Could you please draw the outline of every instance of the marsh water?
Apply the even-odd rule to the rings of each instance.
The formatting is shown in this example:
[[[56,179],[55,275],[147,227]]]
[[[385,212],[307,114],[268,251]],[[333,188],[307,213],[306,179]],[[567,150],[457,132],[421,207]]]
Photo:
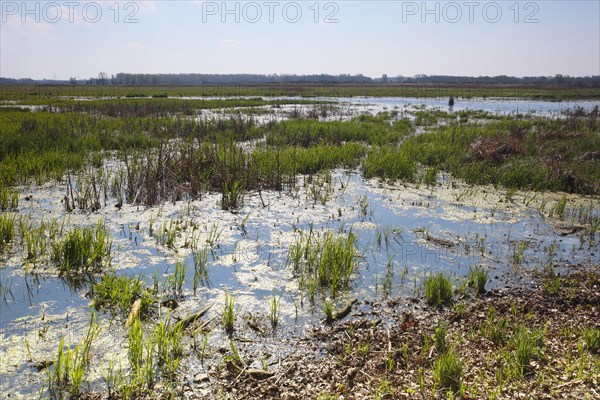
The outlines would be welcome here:
[[[473,266],[484,266],[489,272],[488,289],[529,284],[527,272],[549,263],[564,264],[599,263],[600,245],[576,230],[565,233],[565,227],[577,225],[577,216],[583,208],[598,216],[600,209],[597,197],[509,190],[497,187],[468,185],[440,171],[435,185],[392,183],[364,179],[358,170],[337,169],[317,180],[299,176],[295,190],[252,192],[246,194],[243,207],[234,213],[221,210],[219,193],[204,195],[201,200],[169,202],[153,207],[126,205],[115,207],[117,200],[112,198],[97,213],[65,212],[63,202],[66,184],[59,182],[21,187],[18,215],[29,216],[35,221],[55,219],[68,226],[80,226],[100,222],[109,228],[112,242],[111,266],[118,274],[141,275],[150,286],[155,275],[161,280],[172,273],[176,261],[184,262],[187,268],[183,294],[173,315],[182,317],[212,303],[208,318],[219,316],[226,292],[235,296],[236,315],[251,314],[265,319],[269,312],[268,300],[275,293],[281,300],[280,322],[275,336],[300,336],[313,325],[322,323],[323,313],[319,305],[308,301],[287,261],[289,247],[302,231],[356,233],[360,262],[349,290],[334,300],[338,306],[350,298],[409,297],[422,296],[422,279],[432,272],[443,271],[449,274],[457,287]],[[61,279],[51,269],[30,271],[19,250],[2,260],[0,275],[3,296],[0,300],[0,392],[15,398],[29,398],[42,390],[46,372],[37,370],[34,363],[54,359],[60,336],[68,343],[77,343],[88,324],[90,309],[89,284]],[[600,102],[551,102],[518,100],[458,99],[452,110],[480,110],[503,115],[518,113],[553,116],[576,107],[591,109]],[[96,344],[97,349],[89,381],[98,386],[110,360],[125,363],[127,358],[126,331],[121,320],[101,311],[102,333]],[[331,99],[351,115],[389,110],[440,109],[449,112],[446,99],[370,98]],[[194,290],[193,257],[187,242],[193,237],[208,247],[208,278]],[[158,243],[153,232],[164,224],[176,224],[178,228],[174,244],[171,248]],[[189,362],[188,378],[206,369],[204,363]],[[567,207],[559,215],[551,211],[565,198]],[[327,191],[327,201],[316,201],[314,191]],[[223,337],[216,333],[210,339],[217,348]],[[106,160],[105,169],[118,161]]]

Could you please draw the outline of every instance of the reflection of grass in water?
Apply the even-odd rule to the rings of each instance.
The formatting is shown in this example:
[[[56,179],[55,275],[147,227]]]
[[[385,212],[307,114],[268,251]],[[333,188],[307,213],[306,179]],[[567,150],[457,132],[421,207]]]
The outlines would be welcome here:
[[[8,301],[7,297],[10,296],[14,302],[15,298],[12,292],[12,289],[13,279],[11,276],[10,280],[3,282],[0,279],[0,297],[2,297],[2,303],[7,303]]]

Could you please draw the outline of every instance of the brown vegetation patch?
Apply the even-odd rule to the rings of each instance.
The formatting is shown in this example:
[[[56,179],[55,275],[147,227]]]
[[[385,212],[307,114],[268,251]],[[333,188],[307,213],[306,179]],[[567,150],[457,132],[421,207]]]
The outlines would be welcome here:
[[[469,151],[469,157],[478,161],[488,160],[499,161],[504,160],[512,156],[525,154],[525,153],[518,141],[518,139],[514,137],[508,137],[501,135],[488,137],[479,136],[471,143]]]

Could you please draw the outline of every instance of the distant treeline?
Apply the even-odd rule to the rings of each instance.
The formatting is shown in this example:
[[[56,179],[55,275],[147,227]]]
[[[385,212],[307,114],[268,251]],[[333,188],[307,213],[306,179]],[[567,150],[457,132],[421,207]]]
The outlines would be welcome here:
[[[108,85],[223,85],[288,84],[370,84],[403,83],[426,84],[430,83],[439,84],[479,84],[526,85],[555,85],[577,87],[600,87],[600,75],[583,77],[572,77],[558,74],[554,76],[515,77],[503,75],[497,76],[481,76],[477,77],[440,75],[419,75],[412,77],[397,76],[393,77],[384,76],[377,78],[368,77],[361,74],[355,75],[344,74],[340,75],[317,74],[313,75],[282,75],[272,74],[268,75],[254,74],[145,74],[120,73],[110,76],[102,71],[97,77],[81,80],[74,78],[67,80],[50,80],[16,79],[0,77],[0,84],[81,84]]]
[[[115,84],[129,84],[142,85],[151,84],[164,85],[181,84],[186,85],[209,84],[262,84],[285,83],[328,83],[351,84],[358,84],[373,83],[372,78],[361,75],[329,75],[325,74],[313,75],[283,75],[229,74],[225,75],[219,74],[139,74],[119,73],[114,78]]]
[[[582,87],[600,87],[600,75],[583,77],[572,77],[559,74],[551,77],[543,76],[517,77],[503,75],[497,76],[481,76],[477,77],[461,76],[435,75],[418,75],[414,77],[405,77],[401,76],[395,77],[389,77],[384,76],[373,80],[374,82],[385,83],[427,83],[450,84],[494,84],[517,85],[560,85]]]

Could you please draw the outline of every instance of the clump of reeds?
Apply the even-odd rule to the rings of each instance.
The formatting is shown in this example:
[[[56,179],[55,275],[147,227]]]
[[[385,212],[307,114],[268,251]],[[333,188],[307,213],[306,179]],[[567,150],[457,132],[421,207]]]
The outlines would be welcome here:
[[[8,213],[2,213],[0,216],[0,253],[2,253],[9,244],[15,237],[15,216]]]
[[[107,308],[113,310],[119,310],[124,317],[130,313],[135,302],[139,300],[140,305],[136,314],[143,320],[147,319],[150,314],[156,299],[153,292],[147,288],[145,283],[141,276],[134,277],[126,276],[118,276],[113,271],[103,274],[100,280],[93,282],[90,288],[90,294],[93,300],[93,306],[97,309]]]
[[[475,266],[476,267],[470,267],[469,274],[467,279],[469,284],[474,286],[480,295],[485,293],[485,286],[487,282],[488,276],[488,272],[486,269]]]
[[[428,276],[425,282],[425,297],[427,305],[434,305],[439,306],[450,301],[453,296],[453,292],[452,285],[448,277],[442,272],[441,272],[436,275],[432,275]]]
[[[311,231],[307,234],[302,234],[290,247],[288,254],[288,263],[292,266],[301,286],[311,292],[313,298],[317,287],[328,288],[333,298],[339,290],[347,288],[350,284],[350,280],[358,265],[359,256],[355,246],[356,242],[356,235],[350,231],[346,236],[337,236],[330,232],[319,235]]]
[[[51,397],[56,399],[69,398],[79,398],[82,394],[82,388],[85,375],[91,360],[91,348],[93,340],[100,334],[100,327],[96,320],[95,314],[92,314],[90,324],[82,341],[73,350],[65,346],[64,337],[61,337],[56,358],[51,368],[47,368],[47,379],[46,383]]]
[[[53,251],[52,260],[56,262],[58,269],[61,274],[67,274],[92,273],[101,271],[107,263],[110,256],[111,244],[108,230],[100,223],[93,227],[75,228],[68,233],[65,238],[52,243]]]
[[[225,301],[224,306],[222,310],[222,319],[223,327],[225,331],[230,336],[233,332],[235,324],[235,301],[233,296],[225,292]]]

